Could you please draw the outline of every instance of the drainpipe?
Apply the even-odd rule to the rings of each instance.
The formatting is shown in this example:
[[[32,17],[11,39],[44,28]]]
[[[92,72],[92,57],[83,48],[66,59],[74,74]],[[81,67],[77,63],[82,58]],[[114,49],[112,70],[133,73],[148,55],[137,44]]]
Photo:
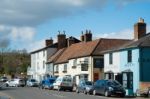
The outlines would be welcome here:
[[[91,81],[93,81],[93,68],[94,70],[93,65],[93,57],[91,55]]]
[[[142,79],[142,74],[143,76],[142,71],[142,56],[143,58],[142,53],[142,48],[139,48],[139,85],[140,83]],[[140,87],[141,86],[139,86],[139,87]]]

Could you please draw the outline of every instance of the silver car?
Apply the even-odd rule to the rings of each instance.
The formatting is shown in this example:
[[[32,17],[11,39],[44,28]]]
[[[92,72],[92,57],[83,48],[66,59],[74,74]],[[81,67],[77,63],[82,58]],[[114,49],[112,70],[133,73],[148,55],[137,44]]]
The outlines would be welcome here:
[[[93,89],[92,91],[93,87],[93,82],[89,81],[87,81],[81,80],[78,85],[76,89],[76,92],[79,93],[81,92],[85,94],[92,94]]]
[[[37,87],[39,84],[37,80],[33,79],[28,79],[27,82],[27,86],[33,87]]]

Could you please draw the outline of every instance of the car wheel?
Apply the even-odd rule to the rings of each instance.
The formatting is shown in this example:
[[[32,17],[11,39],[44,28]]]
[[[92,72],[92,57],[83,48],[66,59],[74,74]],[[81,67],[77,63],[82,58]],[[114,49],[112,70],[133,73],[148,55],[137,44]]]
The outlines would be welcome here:
[[[58,85],[58,91],[62,90],[61,89],[60,85],[59,87]]]
[[[124,94],[119,95],[123,98],[124,96],[125,98],[125,94]]]
[[[84,88],[83,93],[86,94],[87,94],[86,90]]]
[[[96,90],[93,90],[93,95],[96,95]]]
[[[150,89],[148,92],[148,96],[147,94],[148,98],[150,98]]]
[[[108,91],[105,91],[105,96],[108,97],[110,96]]]
[[[71,92],[74,90],[71,88],[70,91]]]
[[[8,83],[7,85],[6,83],[6,87],[9,87]]]
[[[79,91],[80,90],[76,89],[76,93],[79,93]]]

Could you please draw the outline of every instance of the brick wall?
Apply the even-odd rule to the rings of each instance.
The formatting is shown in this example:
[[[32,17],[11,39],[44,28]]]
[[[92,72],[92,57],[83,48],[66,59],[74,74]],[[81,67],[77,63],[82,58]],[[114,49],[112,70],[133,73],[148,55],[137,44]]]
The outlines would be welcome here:
[[[140,82],[140,89],[148,89],[146,88],[150,87],[150,82]]]

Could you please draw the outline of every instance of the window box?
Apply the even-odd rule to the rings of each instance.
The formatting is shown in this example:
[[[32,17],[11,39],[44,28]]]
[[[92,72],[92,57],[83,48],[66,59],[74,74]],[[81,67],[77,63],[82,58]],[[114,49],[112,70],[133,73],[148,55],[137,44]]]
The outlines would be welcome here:
[[[77,66],[72,66],[73,69],[77,68],[75,67]]]
[[[56,73],[58,73],[58,71],[53,72]]]
[[[64,73],[67,73],[67,71],[65,70],[61,71]]]

